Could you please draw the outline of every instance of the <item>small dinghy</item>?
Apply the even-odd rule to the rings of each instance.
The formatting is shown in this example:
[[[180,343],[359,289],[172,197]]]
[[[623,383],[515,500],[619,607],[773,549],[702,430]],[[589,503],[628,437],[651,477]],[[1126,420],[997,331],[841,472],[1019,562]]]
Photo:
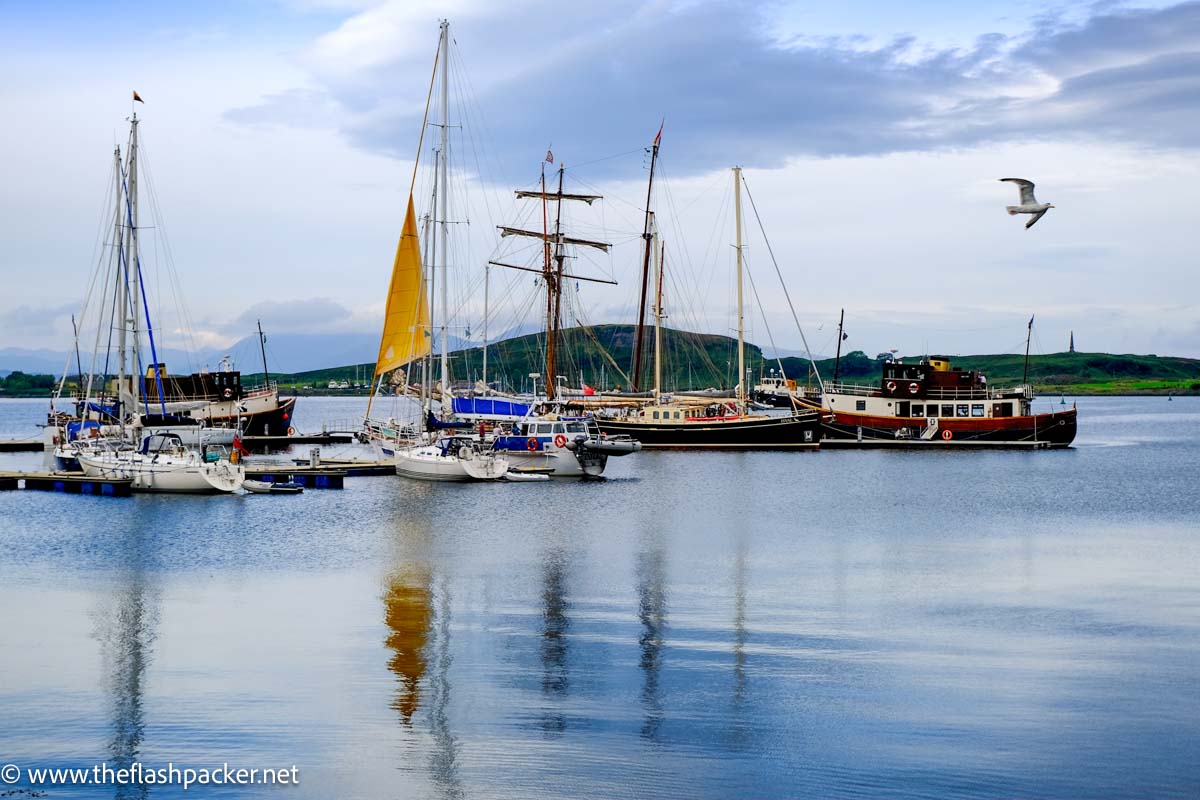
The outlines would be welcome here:
[[[503,475],[502,480],[514,482],[548,481],[550,477],[551,468],[521,467],[509,467],[508,471]]]
[[[281,483],[252,480],[245,480],[242,485],[248,493],[263,494],[298,494],[303,492],[303,487],[299,484],[292,482]]]

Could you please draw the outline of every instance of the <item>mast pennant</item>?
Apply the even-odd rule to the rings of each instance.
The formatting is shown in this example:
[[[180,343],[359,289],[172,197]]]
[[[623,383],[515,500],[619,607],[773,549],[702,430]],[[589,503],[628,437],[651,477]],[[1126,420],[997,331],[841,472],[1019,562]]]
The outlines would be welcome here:
[[[413,199],[410,193],[403,229],[398,243],[388,295],[382,336],[375,371],[375,377],[403,366],[429,353],[431,349],[430,338],[427,334],[430,327],[429,301],[426,297]]]
[[[135,90],[132,94],[133,94],[133,101],[143,103],[144,105],[144,100],[140,96]]]

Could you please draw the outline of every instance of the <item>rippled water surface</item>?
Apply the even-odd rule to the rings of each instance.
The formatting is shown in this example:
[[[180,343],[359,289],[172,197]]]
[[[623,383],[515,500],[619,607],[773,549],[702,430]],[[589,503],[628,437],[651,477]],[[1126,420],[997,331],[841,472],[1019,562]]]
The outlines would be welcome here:
[[[1200,399],[1083,398],[1078,446],[1062,452],[645,453],[611,462],[607,481],[500,485],[429,485],[388,477],[350,478],[344,491],[310,491],[301,496],[93,498],[0,491],[0,762],[28,766],[89,766],[97,762],[259,767],[298,766],[299,788],[193,787],[185,796],[342,798],[1013,797],[1195,797],[1200,778]],[[45,409],[42,401],[0,401],[0,435],[30,434]],[[362,400],[301,399],[297,427],[361,414]],[[109,788],[47,789],[48,797],[184,796],[179,787]],[[30,466],[31,456],[11,456],[0,463]]]

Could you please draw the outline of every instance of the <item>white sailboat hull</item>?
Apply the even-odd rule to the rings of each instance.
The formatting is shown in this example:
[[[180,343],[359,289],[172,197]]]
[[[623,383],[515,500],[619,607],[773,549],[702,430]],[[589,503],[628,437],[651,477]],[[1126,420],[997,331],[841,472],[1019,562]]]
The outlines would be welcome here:
[[[131,479],[133,491],[169,493],[231,493],[240,488],[245,479],[245,467],[222,460],[214,463],[205,463],[194,457],[158,456],[129,452],[93,454],[78,453],[77,460],[85,475],[89,477]]]
[[[399,476],[426,481],[457,482],[491,480],[497,480],[508,472],[509,462],[505,457],[491,454],[462,458],[454,454],[443,454],[441,448],[434,446],[400,448],[396,453],[396,471]]]

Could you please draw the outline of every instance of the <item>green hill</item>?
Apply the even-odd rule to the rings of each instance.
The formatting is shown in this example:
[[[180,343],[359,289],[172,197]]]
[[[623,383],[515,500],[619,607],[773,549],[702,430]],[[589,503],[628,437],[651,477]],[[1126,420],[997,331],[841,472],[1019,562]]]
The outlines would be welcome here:
[[[1094,353],[1057,353],[1030,356],[1029,378],[1041,392],[1063,391],[1074,394],[1200,394],[1200,360],[1188,358]],[[635,329],[632,325],[601,325],[590,329],[574,328],[563,331],[557,373],[567,376],[572,386],[581,380],[599,388],[628,388],[624,374],[630,372]],[[664,382],[669,389],[726,388],[736,383],[736,340],[730,337],[669,329],[664,331]],[[515,337],[489,346],[489,380],[516,389],[529,386],[528,373],[544,373],[543,334]],[[362,384],[374,369],[370,363],[272,377],[290,389],[305,394],[327,393],[329,381],[355,381],[356,368]],[[1024,358],[1019,354],[949,356],[954,366],[984,371],[993,386],[1020,383]],[[880,373],[879,361],[858,350],[841,356],[840,380],[874,383]],[[451,353],[452,373],[456,380],[478,380],[482,371],[482,347]],[[781,360],[786,374],[804,383],[810,371],[806,360],[792,357]],[[747,368],[758,377],[763,360],[759,346],[747,346]],[[651,340],[647,348],[643,386],[652,383]],[[834,359],[818,360],[819,373],[828,380],[833,374]],[[778,365],[773,359],[765,364],[768,370]],[[248,375],[245,380],[252,383],[256,376]],[[362,393],[366,389],[340,391]]]
[[[1188,358],[1094,353],[1058,353],[1030,356],[1029,377],[1040,391],[1076,394],[1200,394],[1200,360]],[[574,328],[563,331],[557,370],[573,386],[582,381],[602,389],[627,388],[635,329],[630,325],[601,325],[590,329]],[[664,331],[664,385],[669,389],[729,388],[736,383],[736,340],[730,337],[668,329]],[[515,337],[489,346],[489,380],[517,390],[529,387],[528,373],[544,373],[543,334]],[[302,394],[365,394],[373,368],[371,362],[298,373],[270,375],[287,391]],[[1023,356],[1019,354],[949,356],[954,366],[984,371],[992,385],[1012,385],[1022,381]],[[0,381],[0,396],[47,396],[55,382],[50,376],[13,373]],[[858,350],[842,355],[839,379],[852,382],[876,382],[880,373],[880,361]],[[479,379],[482,373],[482,347],[451,353],[452,373],[457,381]],[[781,360],[786,374],[804,383],[810,374],[807,361],[794,357]],[[760,347],[748,345],[746,362],[752,376],[759,376],[763,363]],[[652,331],[649,331],[642,388],[652,383]],[[816,362],[823,378],[833,377],[833,358]],[[358,384],[341,389],[329,389],[330,381]],[[261,373],[244,375],[247,385],[261,379]],[[778,366],[774,359],[765,365],[768,370]]]

